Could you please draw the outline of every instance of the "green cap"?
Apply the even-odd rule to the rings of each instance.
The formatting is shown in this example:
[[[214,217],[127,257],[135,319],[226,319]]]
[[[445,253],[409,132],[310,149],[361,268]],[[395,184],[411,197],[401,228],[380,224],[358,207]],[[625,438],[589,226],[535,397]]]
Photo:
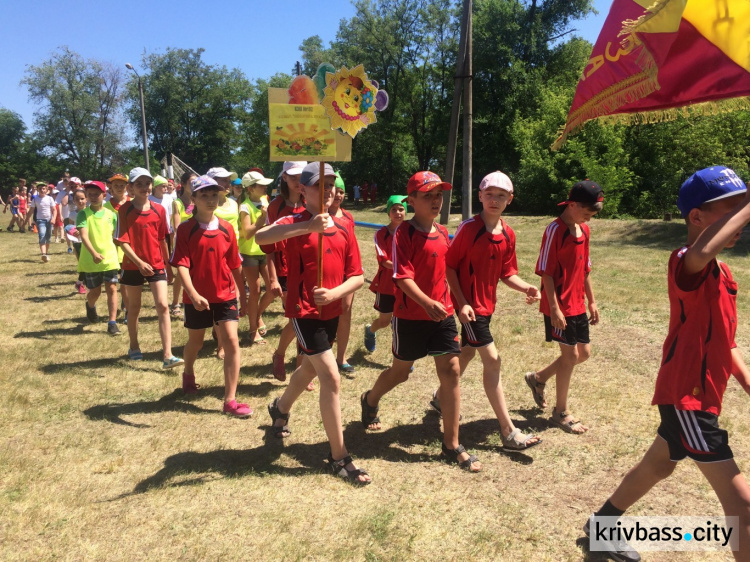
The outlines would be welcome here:
[[[155,175],[153,179],[153,187],[157,187],[168,183],[167,179],[159,175]]]
[[[336,171],[335,176],[336,174],[335,187],[337,189],[339,189],[345,192],[345,184],[340,174],[340,172]]]
[[[386,210],[389,214],[391,209],[394,205],[401,205],[405,207],[404,203],[407,199],[407,196],[401,195],[391,195],[387,201]]]

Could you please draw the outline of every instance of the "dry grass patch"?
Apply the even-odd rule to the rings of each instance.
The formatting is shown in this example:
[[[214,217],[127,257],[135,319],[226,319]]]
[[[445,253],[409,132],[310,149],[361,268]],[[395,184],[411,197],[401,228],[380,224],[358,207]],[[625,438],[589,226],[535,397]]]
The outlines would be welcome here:
[[[653,440],[659,414],[649,406],[667,324],[666,263],[670,251],[680,242],[684,227],[676,222],[595,220],[592,226],[593,281],[604,321],[592,330],[593,358],[577,369],[572,386],[571,409],[593,429],[581,438],[550,428],[544,414],[534,408],[521,374],[556,358],[557,348],[543,342],[543,325],[536,307],[526,307],[521,296],[502,286],[492,329],[502,353],[505,394],[518,427],[541,433],[545,443],[525,454],[506,455],[498,451],[497,425],[483,391],[479,360],[471,364],[463,381],[462,442],[482,459],[485,471],[475,476],[439,462],[440,420],[427,407],[437,380],[431,360],[419,360],[411,380],[385,397],[380,406],[385,430],[367,436],[360,425],[359,396],[390,362],[390,333],[379,332],[377,352],[367,355],[362,345],[362,329],[375,315],[372,293],[362,289],[355,298],[350,355],[357,374],[342,378],[342,409],[347,446],[376,480],[369,488],[355,489],[323,473],[323,461],[328,451],[315,393],[303,395],[291,414],[292,436],[283,443],[265,432],[270,423],[264,408],[284,387],[270,376],[270,359],[283,320],[278,301],[267,317],[269,346],[244,348],[239,396],[256,408],[255,417],[242,421],[220,416],[223,374],[208,340],[196,367],[201,393],[188,399],[181,394],[179,373],[160,372],[158,334],[150,295],[145,293],[141,341],[146,360],[139,364],[126,360],[127,337],[108,337],[105,323],[92,326],[85,322],[83,298],[73,292],[75,260],[56,245],[50,264],[38,262],[35,236],[0,233],[0,277],[6,302],[0,313],[0,401],[0,557],[4,560],[221,560],[330,559],[353,560],[572,560],[584,558],[581,527],[591,510],[599,506]],[[693,465],[687,462],[632,510],[634,514],[719,514],[720,505]],[[746,395],[731,381],[722,417],[740,466],[746,468],[750,445]],[[532,281],[542,233],[550,217],[506,217],[517,233],[520,275]],[[750,289],[746,244],[725,256],[742,288]],[[738,342],[743,350],[750,344],[750,301],[740,292]],[[371,229],[357,229],[368,279],[376,272]],[[187,339],[183,326],[172,324],[176,354]],[[650,553],[647,560],[682,560],[678,554]],[[361,212],[362,221],[381,222],[385,213]],[[726,552],[703,559],[726,560]]]

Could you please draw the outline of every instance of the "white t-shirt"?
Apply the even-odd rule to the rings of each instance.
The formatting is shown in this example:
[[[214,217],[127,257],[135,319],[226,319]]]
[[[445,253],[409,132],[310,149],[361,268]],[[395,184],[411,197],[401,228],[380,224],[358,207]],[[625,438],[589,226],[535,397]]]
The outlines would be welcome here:
[[[63,188],[59,192],[56,196],[55,203],[61,206],[61,216],[63,220],[69,218],[70,214],[70,210],[68,204],[63,204],[64,197],[69,197],[69,201],[70,199],[67,189]]]
[[[148,199],[153,203],[159,204],[164,208],[166,216],[166,223],[168,232],[170,233],[173,231],[172,226],[172,219],[173,203],[175,198],[173,193],[172,196],[166,192],[165,191],[161,200],[151,194]]]
[[[355,184],[353,187],[354,198],[355,200],[359,200],[360,198],[360,186]]]
[[[56,204],[54,199],[50,195],[46,195],[43,197],[36,196],[31,203],[30,208],[37,208],[37,220],[50,220],[52,216],[52,211]]]

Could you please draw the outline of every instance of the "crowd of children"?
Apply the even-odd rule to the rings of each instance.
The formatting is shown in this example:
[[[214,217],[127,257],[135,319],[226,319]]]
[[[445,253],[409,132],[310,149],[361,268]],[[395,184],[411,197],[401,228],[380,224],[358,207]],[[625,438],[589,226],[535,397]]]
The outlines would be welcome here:
[[[58,225],[78,257],[79,288],[85,287],[87,319],[97,322],[96,302],[105,287],[109,333],[116,336],[120,284],[129,339],[128,358],[143,360],[138,334],[142,287],[148,282],[156,306],[165,370],[184,365],[182,388],[187,395],[199,391],[194,365],[207,328],[213,329],[224,364],[225,388],[223,412],[236,417],[250,417],[252,409],[236,397],[240,366],[239,320],[248,315],[250,346],[266,344],[263,312],[280,295],[288,321],[271,356],[271,372],[280,381],[286,380],[285,353],[292,340],[297,340],[297,363],[285,391],[268,406],[274,436],[287,438],[292,405],[319,380],[321,418],[330,446],[328,464],[332,473],[360,486],[372,482],[368,473],[354,463],[343,440],[340,399],[340,374],[355,372],[347,357],[353,295],[365,283],[353,216],[341,207],[346,191],[343,179],[327,164],[285,161],[280,178],[280,194],[269,203],[265,190],[274,181],[255,168],[241,176],[216,166],[202,176],[186,173],[177,192],[173,183],[142,168],[111,176],[106,183],[64,177],[55,197],[45,182],[35,184],[32,198],[22,179],[4,204],[12,216],[8,230],[26,230],[33,215],[43,262],[49,261],[49,245]],[[539,302],[547,341],[557,343],[561,354],[551,364],[523,375],[536,406],[547,408],[546,383],[554,377],[556,394],[549,422],[569,433],[581,435],[589,429],[570,412],[568,401],[574,367],[591,357],[589,326],[600,322],[591,277],[589,220],[604,207],[603,189],[588,179],[572,186],[561,213],[544,231],[535,271],[541,279],[541,289],[518,276],[515,233],[501,216],[515,196],[511,178],[499,171],[486,175],[478,187],[482,211],[459,226],[453,238],[437,220],[449,184],[432,172],[420,171],[409,179],[406,196],[391,195],[385,206],[389,222],[374,234],[378,268],[370,284],[378,317],[364,327],[364,348],[373,353],[379,332],[391,324],[393,362],[360,397],[361,421],[368,432],[381,429],[380,400],[408,378],[416,359],[432,356],[439,384],[429,403],[443,418],[442,454],[446,461],[478,473],[482,464],[460,443],[461,375],[477,353],[481,358],[485,393],[498,421],[503,450],[522,451],[541,443],[540,436],[521,433],[510,418],[501,380],[501,359],[490,328],[499,282],[522,294],[528,304]],[[750,374],[735,344],[737,286],[727,266],[715,258],[722,249],[733,246],[750,217],[750,199],[745,184],[730,169],[718,166],[698,171],[682,185],[677,203],[687,224],[687,244],[673,252],[667,268],[671,318],[653,403],[659,406],[661,424],[650,450],[594,516],[619,516],[686,457],[693,459],[718,495],[727,515],[739,515],[741,544],[750,542],[750,490],[736,465],[724,431],[717,425],[723,396],[730,374],[750,393]],[[173,356],[170,316],[183,318],[188,334],[183,359]],[[626,561],[640,558],[626,542],[609,543],[610,554]],[[167,285],[175,278],[171,308]],[[407,221],[407,203],[414,211]]]

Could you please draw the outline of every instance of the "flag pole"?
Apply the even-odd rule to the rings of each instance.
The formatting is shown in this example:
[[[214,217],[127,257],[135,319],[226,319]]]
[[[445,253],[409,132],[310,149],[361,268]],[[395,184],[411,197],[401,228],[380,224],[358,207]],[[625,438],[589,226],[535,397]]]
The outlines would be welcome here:
[[[317,286],[321,289],[323,282],[323,246],[324,234],[319,232],[318,239],[317,279]],[[325,198],[325,162],[321,161],[320,163],[319,180],[319,209],[321,214],[328,211],[324,208]],[[322,305],[318,305],[318,311],[319,315],[322,314]]]

